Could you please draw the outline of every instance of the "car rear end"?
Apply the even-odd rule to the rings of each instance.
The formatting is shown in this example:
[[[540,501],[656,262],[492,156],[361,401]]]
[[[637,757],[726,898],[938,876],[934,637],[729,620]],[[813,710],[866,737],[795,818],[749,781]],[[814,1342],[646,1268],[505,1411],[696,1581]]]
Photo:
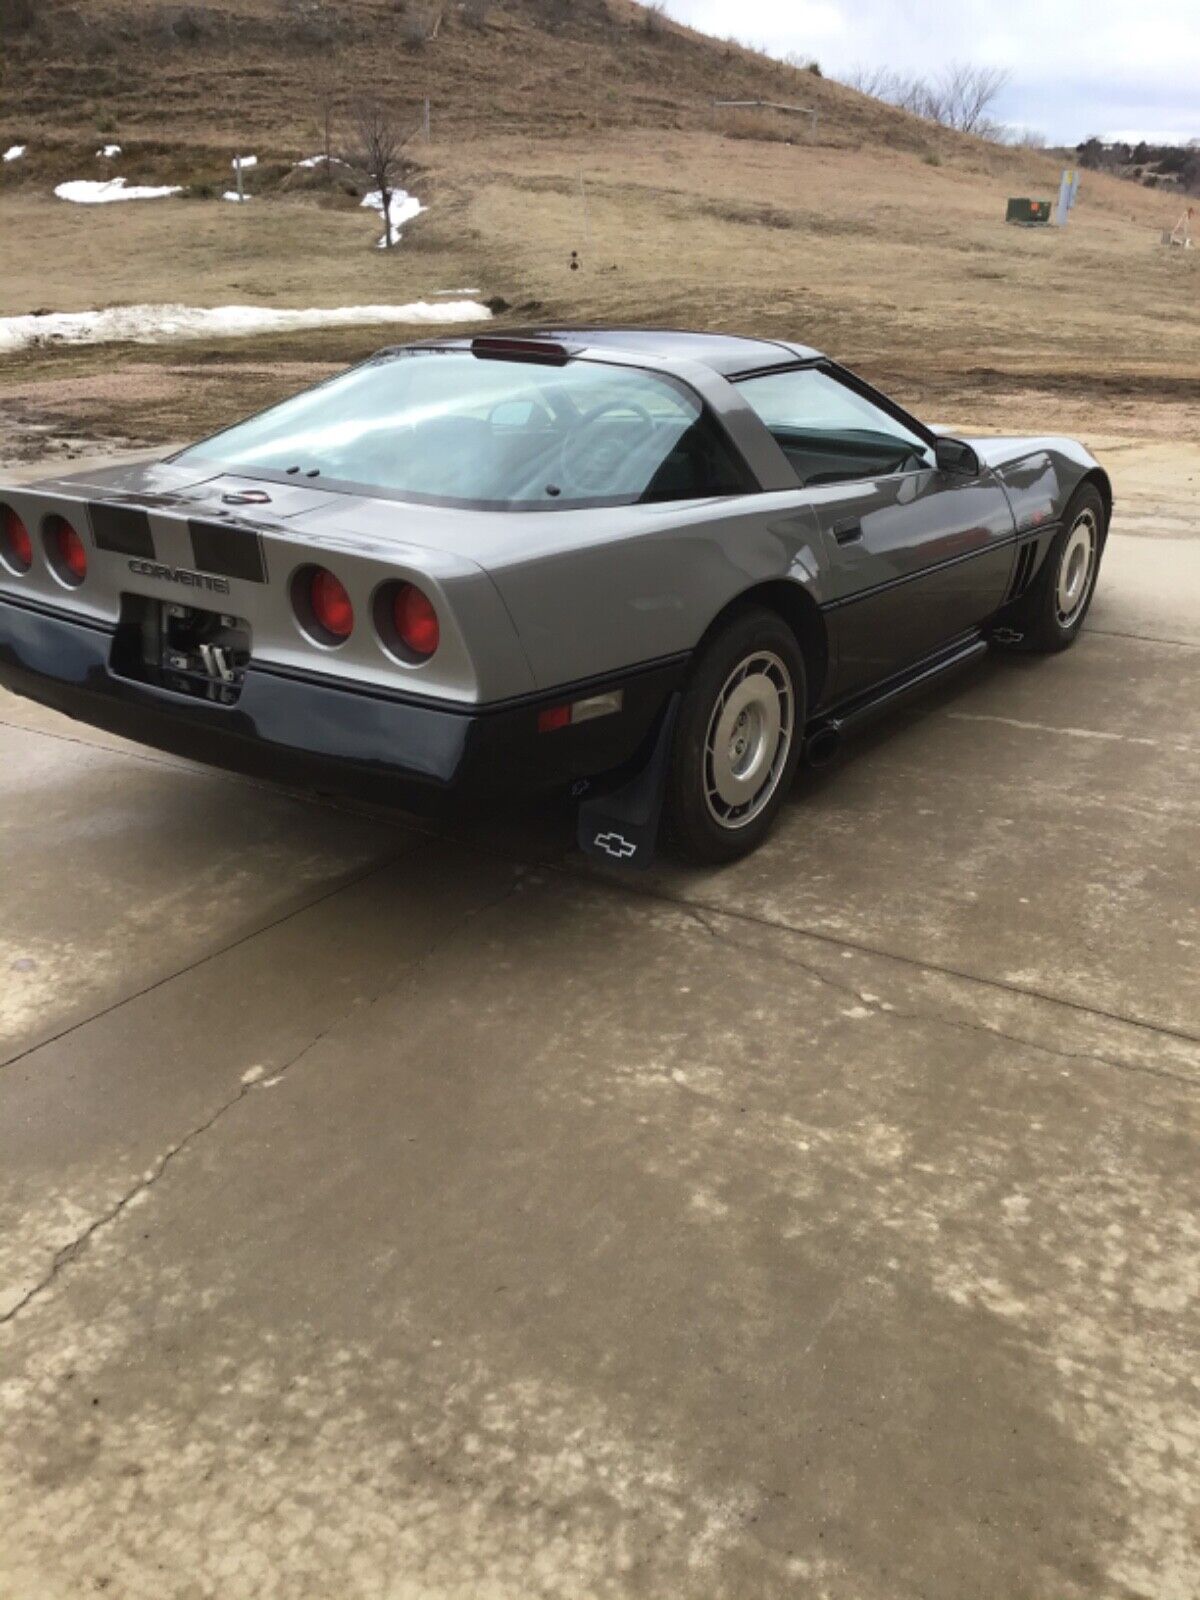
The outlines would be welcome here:
[[[546,786],[613,765],[626,754],[627,720],[611,751],[600,738],[547,740],[548,713],[564,714],[535,688],[515,629],[489,575],[458,553],[363,533],[355,527],[355,498],[207,473],[199,483],[168,465],[0,489],[0,683],[13,690],[95,726],[182,755],[295,783],[340,789],[417,806],[455,794],[484,795]]]

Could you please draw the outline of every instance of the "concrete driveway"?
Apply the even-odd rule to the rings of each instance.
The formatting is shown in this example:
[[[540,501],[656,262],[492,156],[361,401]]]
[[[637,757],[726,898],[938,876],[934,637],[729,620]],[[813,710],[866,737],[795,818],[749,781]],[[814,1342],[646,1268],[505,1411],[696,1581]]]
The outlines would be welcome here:
[[[9,1600],[108,1594],[130,1600],[527,1600],[533,1596],[826,1597],[830,1600],[1192,1600],[1200,1590],[1200,1159],[1200,539],[1194,507],[1200,457],[1128,448],[1113,458],[1123,502],[1087,635],[1062,658],[990,661],[859,741],[834,770],[801,780],[783,826],[760,856],[723,873],[605,879],[584,867],[557,812],[440,834],[296,797],[129,747],[11,698],[0,699],[0,1022],[0,1592]]]

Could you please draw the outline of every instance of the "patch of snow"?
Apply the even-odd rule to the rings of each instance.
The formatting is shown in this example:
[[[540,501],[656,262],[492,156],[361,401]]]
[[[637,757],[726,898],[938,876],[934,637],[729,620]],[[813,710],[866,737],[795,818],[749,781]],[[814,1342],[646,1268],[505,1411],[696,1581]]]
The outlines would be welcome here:
[[[249,156],[234,157],[231,162],[231,167],[236,170],[239,166],[244,170],[248,170],[258,165],[258,159],[256,155],[247,155]]]
[[[38,345],[96,343],[119,341],[150,343],[205,337],[230,337],[322,327],[339,327],[380,324],[439,325],[490,321],[491,311],[476,301],[466,300],[434,304],[419,302],[401,305],[371,305],[318,309],[283,309],[235,305],[202,309],[178,304],[139,305],[84,312],[0,317],[0,354]]]
[[[427,209],[417,198],[402,190],[395,190],[390,195],[390,217],[388,221],[391,245],[401,242],[401,227]],[[383,215],[382,191],[372,191],[364,196],[361,205],[375,210]],[[388,243],[388,234],[380,239],[377,248],[385,248]]]
[[[347,166],[346,162],[335,156],[328,157],[321,153],[310,157],[296,161],[293,166],[299,168],[313,168],[323,165],[328,158],[330,165],[338,165]]]
[[[441,291],[434,291],[434,297],[450,297],[462,295],[478,295],[482,293],[481,288],[466,288]]]
[[[147,200],[173,196],[181,193],[181,186],[130,186],[124,177],[117,177],[110,180],[80,180],[70,181],[56,186],[54,193],[59,199],[86,204],[96,204],[120,201]]]
[[[12,145],[4,154],[2,160],[7,163],[15,161],[23,157],[27,150],[27,146],[23,145]]]
[[[113,159],[121,154],[122,147],[118,144],[107,144],[97,151],[96,155],[98,159]]]
[[[238,203],[244,203],[249,201],[252,197],[247,194],[240,194],[236,191],[225,191],[222,196],[222,200]]]

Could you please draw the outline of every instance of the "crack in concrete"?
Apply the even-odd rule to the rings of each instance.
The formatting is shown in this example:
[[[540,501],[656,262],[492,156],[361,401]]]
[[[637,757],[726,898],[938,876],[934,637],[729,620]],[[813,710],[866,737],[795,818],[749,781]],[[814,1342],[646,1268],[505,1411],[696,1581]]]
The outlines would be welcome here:
[[[416,850],[418,841],[414,840],[407,848],[347,878],[341,879],[315,896],[284,912],[275,918],[240,935],[229,942],[164,975],[52,1034],[31,1044],[0,1062],[0,1071],[12,1066],[45,1047],[63,1039],[140,998],[277,928],[397,864]]]
[[[154,1165],[125,1194],[56,1253],[47,1272],[11,1307],[0,1316],[0,1327],[11,1323],[52,1287],[60,1274],[80,1257],[93,1237],[117,1221],[128,1208],[149,1192],[184,1151],[223,1120],[230,1111],[258,1090],[274,1086],[354,1012],[360,1003],[355,1000],[308,1040],[302,1047],[267,1077],[243,1083],[236,1093],[157,1159]],[[501,893],[468,909],[443,935],[406,966],[399,975],[372,995],[367,1002],[368,1010],[410,982],[423,967],[477,917],[484,916],[503,905],[519,889],[525,869],[514,865],[514,876]]]
[[[1172,1071],[1119,1060],[1091,1052],[1062,1050],[996,1026],[928,1011],[910,1009],[886,1002],[848,982],[843,982],[801,959],[771,950],[772,959],[786,962],[789,967],[797,967],[822,984],[855,1000],[873,1013],[975,1033],[991,1039],[1002,1039],[1056,1059],[1090,1062],[1123,1072],[1129,1072],[1177,1083],[1191,1090],[1200,1089],[1200,1081]],[[718,931],[700,911],[684,902],[671,902],[678,905],[714,939],[760,957],[763,952],[726,932]],[[806,934],[773,925],[797,938],[811,937]],[[708,912],[732,920],[739,920],[736,913]]]
[[[1200,645],[1194,642],[1159,636],[1149,636],[1124,631],[1089,627],[1084,630],[1084,636],[1093,635],[1126,639],[1188,650],[1200,650]]]
[[[1035,988],[955,968],[945,964],[908,956],[870,945],[851,936],[842,936],[792,924],[749,912],[683,900],[650,888],[633,889],[629,891],[688,912],[697,910],[775,932],[782,932],[873,957],[924,972],[935,973],[1023,998],[1034,1000],[1164,1037],[1177,1039],[1187,1044],[1200,1046],[1200,1036],[1184,1029],[1086,1005],[1082,1002]],[[589,880],[599,885],[604,881],[597,877]]]
[[[221,1104],[211,1116],[191,1130],[176,1144],[168,1148],[151,1169],[109,1209],[91,1222],[83,1231],[55,1254],[49,1269],[9,1310],[0,1315],[0,1326],[13,1322],[30,1304],[50,1288],[63,1270],[76,1260],[97,1233],[114,1222],[136,1201],[156,1184],[173,1161],[197,1139],[214,1126],[229,1111],[258,1087],[257,1083],[242,1086],[237,1094]],[[315,1039],[303,1046],[305,1052],[319,1041]],[[298,1056],[279,1070],[287,1071]]]

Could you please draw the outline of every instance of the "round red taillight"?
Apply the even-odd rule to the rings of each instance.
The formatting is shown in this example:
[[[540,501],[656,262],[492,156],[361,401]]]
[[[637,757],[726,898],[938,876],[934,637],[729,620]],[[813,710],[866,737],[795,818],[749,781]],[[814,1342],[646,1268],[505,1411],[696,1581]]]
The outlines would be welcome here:
[[[352,603],[346,589],[334,574],[323,568],[315,568],[311,574],[308,596],[313,618],[321,629],[338,641],[349,638],[354,626],[354,615]]]
[[[428,658],[437,650],[440,640],[440,626],[437,613],[429,599],[414,585],[405,583],[396,590],[393,602],[393,620],[397,635],[403,646],[417,657]]]
[[[3,508],[3,548],[7,563],[14,570],[21,573],[28,571],[32,563],[32,541],[28,529],[18,514],[10,508]]]
[[[62,518],[53,518],[47,528],[47,547],[51,562],[61,580],[70,585],[80,585],[86,576],[88,562],[86,549],[80,536],[70,523]]]

